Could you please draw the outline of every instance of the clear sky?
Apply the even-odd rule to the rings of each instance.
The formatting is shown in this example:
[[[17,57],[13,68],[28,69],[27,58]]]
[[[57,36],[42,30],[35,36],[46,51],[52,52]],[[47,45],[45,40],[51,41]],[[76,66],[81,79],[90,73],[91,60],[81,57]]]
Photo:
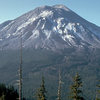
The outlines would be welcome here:
[[[0,23],[5,22],[3,21],[14,19],[27,12],[34,9],[34,8],[45,5],[50,5],[61,4],[65,5],[72,10],[82,17],[91,22],[99,26],[100,26],[100,0],[0,0]]]

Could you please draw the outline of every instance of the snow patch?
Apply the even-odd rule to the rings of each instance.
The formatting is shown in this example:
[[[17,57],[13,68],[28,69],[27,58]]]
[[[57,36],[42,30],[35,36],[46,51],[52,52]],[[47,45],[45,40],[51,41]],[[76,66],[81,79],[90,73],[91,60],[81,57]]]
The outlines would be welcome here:
[[[67,40],[72,41],[74,37],[70,35],[67,34],[63,36],[63,38],[66,42],[66,39],[69,39]]]
[[[57,21],[58,27],[64,27],[65,25],[64,18],[58,18]]]
[[[1,42],[3,39],[0,39]]]
[[[39,16],[43,17],[47,17],[53,15],[53,12],[51,11],[43,11]]]
[[[9,38],[11,35],[12,34],[7,34],[6,38]]]
[[[34,18],[30,18],[26,23],[24,23],[17,28],[17,32],[18,31],[32,23],[37,19],[33,17]]]
[[[30,39],[39,37],[39,31],[37,30],[33,31],[32,30],[33,35],[31,35]]]
[[[12,34],[13,36],[17,34],[16,32]]]
[[[57,30],[56,26],[54,26],[53,29],[54,32],[58,31]]]
[[[8,26],[14,23],[14,21],[11,21],[8,25],[4,27],[1,31],[5,30],[7,27],[10,27]]]
[[[44,23],[41,29],[44,29],[45,25]]]
[[[66,6],[62,5],[55,5],[54,8],[58,8],[63,9],[67,11],[70,11]]]
[[[81,31],[81,32],[85,32],[85,30],[81,24],[79,27]]]
[[[51,31],[45,30],[44,29],[45,36],[46,34],[47,39],[49,39],[51,34]]]
[[[81,24],[77,23],[78,26]]]
[[[66,29],[71,30],[69,31],[74,31],[75,34],[76,32],[76,30],[75,23],[68,23],[68,26],[67,24]]]

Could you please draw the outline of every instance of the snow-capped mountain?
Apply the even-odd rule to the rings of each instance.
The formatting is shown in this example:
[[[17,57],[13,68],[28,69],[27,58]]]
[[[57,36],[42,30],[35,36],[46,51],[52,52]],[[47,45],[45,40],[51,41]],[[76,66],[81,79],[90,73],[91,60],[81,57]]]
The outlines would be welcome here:
[[[35,48],[35,49],[39,48],[52,49],[50,50],[63,49],[73,47],[78,48],[91,47],[96,48],[100,48],[100,27],[97,26],[87,21],[79,16],[68,8],[63,5],[57,5],[53,6],[47,6],[39,7],[13,20],[5,22],[1,24],[0,25],[0,48],[11,49],[18,49],[20,46],[20,37],[22,33],[23,47],[24,48]]]

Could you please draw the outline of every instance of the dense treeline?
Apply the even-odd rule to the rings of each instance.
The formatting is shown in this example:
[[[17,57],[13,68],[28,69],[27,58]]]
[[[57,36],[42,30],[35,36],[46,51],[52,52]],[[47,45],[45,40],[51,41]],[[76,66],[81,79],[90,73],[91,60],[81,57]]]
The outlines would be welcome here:
[[[8,86],[8,87],[4,84],[0,84],[0,100],[18,100],[18,94],[17,90],[15,90],[13,86]]]
[[[16,89],[15,90],[13,86],[7,86],[4,84],[0,84],[0,100],[18,100],[19,96],[19,95]],[[24,98],[22,98],[22,100],[27,100]]]

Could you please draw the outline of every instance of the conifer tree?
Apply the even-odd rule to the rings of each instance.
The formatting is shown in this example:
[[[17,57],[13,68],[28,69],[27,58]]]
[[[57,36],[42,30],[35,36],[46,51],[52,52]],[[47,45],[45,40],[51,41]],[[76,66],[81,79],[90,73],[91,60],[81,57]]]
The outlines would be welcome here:
[[[17,90],[15,90],[13,86],[8,86],[8,87],[4,84],[0,84],[0,100],[18,100],[18,94]]]
[[[5,95],[3,94],[0,98],[0,100],[5,100]]]
[[[96,95],[96,100],[100,100],[100,83],[98,86],[97,84],[97,89],[98,87]]]
[[[77,73],[73,79],[73,83],[70,88],[71,90],[70,99],[73,100],[84,100],[84,98],[82,96],[82,89],[81,91],[82,87],[82,82],[80,77],[78,73]]]
[[[22,31],[21,33],[20,40],[21,38],[20,43],[20,60],[19,73],[19,100],[22,100],[23,96],[22,95],[22,84],[23,86],[22,81],[23,83],[22,79],[23,81],[22,72],[22,67],[23,63],[23,59],[22,55],[23,57],[22,53],[23,49],[21,48],[23,47],[22,42]]]
[[[39,90],[38,88],[37,96],[37,100],[48,100],[46,98],[46,94],[47,92],[45,86],[44,76],[43,78],[42,76],[42,80]]]

